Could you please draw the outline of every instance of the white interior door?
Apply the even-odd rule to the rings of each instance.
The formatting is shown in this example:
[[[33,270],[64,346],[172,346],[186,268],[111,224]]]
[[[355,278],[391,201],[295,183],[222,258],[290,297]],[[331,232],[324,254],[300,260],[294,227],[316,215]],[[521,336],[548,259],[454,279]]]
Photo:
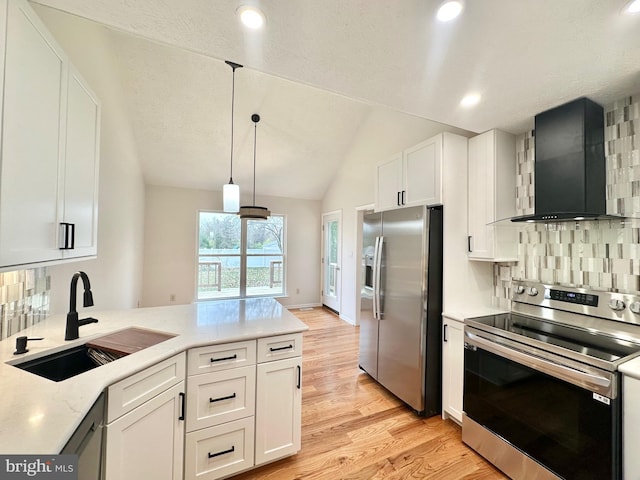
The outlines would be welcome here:
[[[331,212],[333,213],[323,214],[323,235],[322,274],[322,304],[339,313],[340,309],[341,269],[341,212]]]

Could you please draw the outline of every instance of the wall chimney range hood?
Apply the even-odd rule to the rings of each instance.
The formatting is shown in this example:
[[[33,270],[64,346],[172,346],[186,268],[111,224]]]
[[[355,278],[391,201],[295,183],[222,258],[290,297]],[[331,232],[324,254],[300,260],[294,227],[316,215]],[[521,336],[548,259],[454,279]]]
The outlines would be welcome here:
[[[606,171],[604,149],[604,113],[602,107],[589,99],[583,97],[541,113],[535,116],[535,159],[534,170],[535,214],[512,218],[511,222],[548,222],[582,220],[623,219],[624,217],[606,214]]]

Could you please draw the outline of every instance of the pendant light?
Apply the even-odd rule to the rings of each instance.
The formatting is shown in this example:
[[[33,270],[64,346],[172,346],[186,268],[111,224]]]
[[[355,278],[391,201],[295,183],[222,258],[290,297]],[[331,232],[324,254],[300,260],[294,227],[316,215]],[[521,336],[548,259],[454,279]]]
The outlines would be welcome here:
[[[232,172],[233,174],[233,153],[234,145],[233,141],[234,137],[234,110],[235,88],[235,69],[244,67],[242,65],[229,61],[224,62],[232,68],[232,91],[231,114],[231,144],[230,167],[230,178],[229,183],[223,186],[223,212],[236,213],[239,211],[239,196],[240,198],[239,186],[233,183]]]
[[[241,206],[239,212],[241,218],[265,220],[270,216],[271,212],[265,207],[255,206],[255,188],[256,166],[256,150],[257,128],[257,124],[260,120],[260,116],[257,114],[252,114],[251,119],[254,123],[254,141],[253,164],[253,204],[249,206]]]

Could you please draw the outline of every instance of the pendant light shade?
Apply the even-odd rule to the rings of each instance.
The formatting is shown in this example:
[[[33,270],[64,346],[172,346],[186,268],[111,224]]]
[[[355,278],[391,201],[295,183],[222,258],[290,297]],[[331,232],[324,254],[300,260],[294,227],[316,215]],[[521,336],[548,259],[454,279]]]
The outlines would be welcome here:
[[[256,151],[257,129],[257,124],[260,120],[260,116],[257,114],[252,114],[251,119],[254,123],[254,141],[253,164],[253,192],[252,196],[253,200],[252,205],[248,206],[241,206],[238,214],[239,214],[241,218],[265,220],[272,214],[266,207],[255,206],[255,189],[256,167]]]
[[[231,143],[230,166],[230,178],[229,183],[223,186],[223,212],[236,213],[239,211],[239,200],[240,194],[238,185],[234,184],[232,176],[233,172],[234,128],[234,111],[235,89],[235,69],[244,67],[242,65],[229,61],[224,62],[232,68],[232,90],[231,113]]]
[[[239,187],[237,184],[230,183],[223,186],[223,212],[236,213],[239,211],[239,194],[240,196]]]

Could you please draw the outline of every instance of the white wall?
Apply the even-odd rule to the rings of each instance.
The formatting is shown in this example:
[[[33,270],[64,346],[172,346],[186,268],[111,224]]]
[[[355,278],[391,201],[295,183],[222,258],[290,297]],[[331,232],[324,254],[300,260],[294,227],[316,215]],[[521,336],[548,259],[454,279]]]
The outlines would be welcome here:
[[[175,295],[175,304],[191,303],[195,298],[197,233],[198,210],[222,211],[222,192],[155,186],[148,185],[146,193],[144,268],[142,306],[156,306],[170,304],[170,296]],[[256,196],[256,204],[268,207],[275,214],[285,214],[287,219],[286,260],[286,272],[288,296],[279,300],[288,307],[318,305],[320,301],[320,257],[321,225],[320,202],[276,197]],[[249,198],[241,197],[241,204],[246,204]]]
[[[395,153],[429,138],[443,131],[447,131],[469,136],[469,132],[439,124],[420,118],[380,107],[371,107],[369,116],[353,141],[352,147],[344,160],[342,167],[336,175],[322,202],[322,211],[326,212],[342,209],[342,282],[340,316],[348,322],[356,324],[358,319],[359,303],[360,250],[358,234],[358,225],[361,220],[357,209],[374,203],[375,166],[379,162],[387,159]],[[485,274],[491,283],[490,269]],[[466,191],[466,182],[459,187]],[[460,254],[466,257],[463,246]],[[461,219],[465,224],[467,219]]]
[[[144,184],[139,164],[135,143],[116,71],[116,64],[112,56],[106,29],[89,22],[68,22],[69,17],[54,10],[34,5],[36,11],[70,57],[72,61],[102,101],[100,164],[98,247],[98,259],[48,267],[51,277],[50,314],[63,313],[68,310],[70,278],[76,270],[84,270],[90,277],[96,308],[105,309],[133,308],[137,306],[141,294],[144,203]]]

